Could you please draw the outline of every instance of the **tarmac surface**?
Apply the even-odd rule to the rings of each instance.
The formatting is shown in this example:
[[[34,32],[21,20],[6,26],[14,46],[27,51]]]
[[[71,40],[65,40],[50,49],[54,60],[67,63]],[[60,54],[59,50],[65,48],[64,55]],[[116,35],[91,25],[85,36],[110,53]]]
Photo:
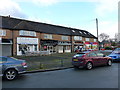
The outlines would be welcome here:
[[[113,65],[111,66],[105,66],[93,68],[92,70],[79,69],[75,69],[73,68],[60,70],[44,72],[31,73],[23,74],[25,75],[20,75],[16,80],[10,81],[3,80],[2,84],[3,88],[118,88],[118,79],[119,74],[118,69],[120,68],[119,63],[113,63]]]

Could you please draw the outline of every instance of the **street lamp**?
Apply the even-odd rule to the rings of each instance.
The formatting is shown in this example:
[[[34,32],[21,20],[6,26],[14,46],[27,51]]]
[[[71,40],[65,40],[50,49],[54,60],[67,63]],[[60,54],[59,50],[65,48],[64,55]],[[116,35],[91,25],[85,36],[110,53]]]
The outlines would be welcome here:
[[[96,23],[97,35],[97,41],[98,39],[98,19],[96,17]],[[99,40],[98,42],[98,51],[99,49]]]

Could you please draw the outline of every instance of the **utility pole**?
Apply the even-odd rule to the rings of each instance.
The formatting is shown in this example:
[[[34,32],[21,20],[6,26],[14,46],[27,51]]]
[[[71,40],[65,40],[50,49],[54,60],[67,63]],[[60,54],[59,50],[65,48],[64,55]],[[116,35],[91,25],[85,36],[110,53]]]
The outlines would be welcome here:
[[[98,39],[98,19],[96,17],[96,23],[97,35],[97,41]],[[98,51],[99,49],[99,40],[98,42]]]

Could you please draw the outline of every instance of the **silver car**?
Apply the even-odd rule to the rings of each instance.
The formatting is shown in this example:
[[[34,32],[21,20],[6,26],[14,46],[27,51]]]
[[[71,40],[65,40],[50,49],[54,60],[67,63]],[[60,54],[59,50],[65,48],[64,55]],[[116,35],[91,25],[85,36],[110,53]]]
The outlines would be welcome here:
[[[0,56],[0,76],[4,76],[2,77],[8,80],[12,80],[15,79],[18,75],[25,72],[27,68],[27,64],[26,64],[25,60],[20,60],[12,57]]]

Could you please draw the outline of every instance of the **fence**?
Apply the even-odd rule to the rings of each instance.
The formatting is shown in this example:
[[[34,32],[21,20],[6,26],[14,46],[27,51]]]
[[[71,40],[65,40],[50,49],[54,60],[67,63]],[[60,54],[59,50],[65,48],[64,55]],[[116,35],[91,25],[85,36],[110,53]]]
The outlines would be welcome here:
[[[42,70],[55,68],[64,67],[71,67],[72,66],[71,61],[72,60],[67,61],[69,60],[61,59],[56,59],[58,60],[44,62],[28,62],[28,70],[27,68],[28,71],[35,70]]]
[[[26,52],[25,54],[26,56],[30,56],[43,55],[47,55],[51,54],[50,51],[33,51],[31,52]]]

